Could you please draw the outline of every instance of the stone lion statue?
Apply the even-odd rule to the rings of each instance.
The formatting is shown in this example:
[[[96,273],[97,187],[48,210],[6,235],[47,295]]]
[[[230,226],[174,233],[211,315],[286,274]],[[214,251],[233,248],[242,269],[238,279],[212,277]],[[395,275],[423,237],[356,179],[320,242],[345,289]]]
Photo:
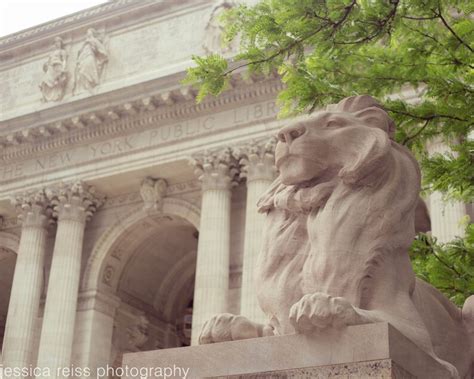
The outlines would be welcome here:
[[[259,325],[241,316],[223,314],[215,316],[204,325],[199,343],[209,343],[262,336],[312,332],[323,329],[383,321],[387,321],[445,366],[453,377],[471,377],[474,373],[474,295],[468,299],[462,311],[430,285],[415,277],[407,252],[415,236],[415,212],[419,203],[420,173],[418,164],[409,151],[392,140],[395,125],[380,105],[370,95],[347,98],[300,121],[296,121],[280,130],[275,155],[279,176],[259,201],[259,211],[267,214],[263,247],[256,268],[256,289],[259,303],[268,318],[268,325]]]

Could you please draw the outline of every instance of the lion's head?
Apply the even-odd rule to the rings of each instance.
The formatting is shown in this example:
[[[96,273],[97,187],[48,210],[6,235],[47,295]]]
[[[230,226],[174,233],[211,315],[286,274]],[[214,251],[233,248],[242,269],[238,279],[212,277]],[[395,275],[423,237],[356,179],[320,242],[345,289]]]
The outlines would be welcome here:
[[[323,110],[315,113],[305,119],[296,121],[282,129],[278,134],[279,143],[276,148],[276,165],[280,172],[280,178],[283,184],[293,185],[314,180],[321,182],[327,181],[337,175],[347,183],[358,181],[371,172],[386,154],[391,145],[390,140],[394,132],[394,123],[376,100],[369,96],[348,97],[336,105],[330,105]]]
[[[413,207],[411,199],[418,199],[420,174],[417,162],[407,149],[397,144],[394,140],[395,124],[377,101],[370,96],[362,95],[347,98],[307,117],[293,122],[279,131],[275,155],[276,165],[280,174],[271,187],[260,199],[258,207],[261,212],[266,212],[274,207],[307,211],[324,203],[339,185],[352,187],[385,188],[385,201],[402,203],[402,198],[407,201],[407,209]],[[417,230],[425,232],[430,229],[430,219],[423,202],[420,198],[417,205]]]

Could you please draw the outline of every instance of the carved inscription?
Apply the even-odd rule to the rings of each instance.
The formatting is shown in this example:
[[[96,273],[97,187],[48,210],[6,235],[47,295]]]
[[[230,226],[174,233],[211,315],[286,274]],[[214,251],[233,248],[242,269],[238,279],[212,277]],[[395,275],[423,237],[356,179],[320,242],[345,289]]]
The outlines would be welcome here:
[[[42,170],[58,168],[62,167],[66,165],[72,161],[72,152],[61,152],[59,153],[55,153],[45,157],[36,160],[36,170]]]
[[[237,127],[261,120],[274,118],[278,111],[273,101],[251,105],[234,110],[230,110],[169,125],[164,125],[151,130],[142,131],[125,137],[113,138],[109,140],[88,145],[74,147],[69,150],[55,153],[20,163],[0,164],[0,182],[15,180],[23,177],[40,174],[48,171],[66,168],[73,165],[84,164],[97,160],[124,155],[142,149],[146,149],[197,137]]]
[[[135,136],[130,136],[117,140],[104,142],[99,144],[91,145],[89,146],[90,150],[90,158],[94,159],[111,155],[115,155],[121,153],[133,150],[134,148],[133,139],[134,141]]]

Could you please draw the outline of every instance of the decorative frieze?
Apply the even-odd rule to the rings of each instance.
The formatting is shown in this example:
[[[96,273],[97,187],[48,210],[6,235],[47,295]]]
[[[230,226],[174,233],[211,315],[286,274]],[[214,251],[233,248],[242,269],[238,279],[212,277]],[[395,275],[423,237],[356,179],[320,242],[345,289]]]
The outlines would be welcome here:
[[[232,149],[227,147],[219,151],[206,151],[200,155],[196,155],[191,161],[195,168],[195,174],[202,183],[202,190],[204,191],[216,189],[223,190],[229,190],[230,188],[238,183],[239,164],[237,159],[233,155]]]
[[[254,98],[271,97],[282,89],[282,84],[279,80],[269,79],[250,86],[242,80],[237,88],[216,98],[210,98],[198,104],[194,103],[195,91],[191,88],[178,88],[159,93],[148,94],[144,97],[136,96],[136,100],[131,101],[127,99],[123,104],[112,105],[98,111],[81,113],[48,123],[29,123],[22,128],[14,131],[0,133],[0,143],[4,148],[0,155],[0,161],[7,161],[40,153],[104,137],[110,138],[118,134],[122,134],[128,130],[141,130],[161,124],[191,117],[198,117],[202,114],[210,114],[226,105],[249,101]],[[244,112],[236,113],[232,118],[234,122],[239,124],[268,117],[276,116],[277,110],[274,102],[267,105],[257,104]],[[23,134],[23,130],[28,130],[28,137]],[[175,99],[171,104],[169,98]],[[132,106],[135,112],[131,112]]]

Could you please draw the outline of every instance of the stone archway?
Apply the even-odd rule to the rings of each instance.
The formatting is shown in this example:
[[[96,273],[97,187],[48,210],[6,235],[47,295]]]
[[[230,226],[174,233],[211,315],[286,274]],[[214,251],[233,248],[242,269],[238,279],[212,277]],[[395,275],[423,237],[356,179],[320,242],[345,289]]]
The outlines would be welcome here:
[[[16,255],[18,251],[19,243],[19,237],[15,234],[4,232],[0,232],[0,364],[2,361],[1,355],[3,340],[3,338],[6,320],[13,277],[16,260]]]
[[[119,258],[121,249],[118,245],[117,241],[123,236],[135,229],[142,232],[147,229],[150,224],[147,224],[151,217],[140,205],[123,217],[117,220],[101,237],[95,245],[87,262],[83,277],[81,291],[94,290],[99,290],[102,273],[104,281],[112,281],[113,271],[113,266],[107,267],[106,262],[108,256],[114,256]],[[199,231],[200,214],[200,210],[194,205],[182,199],[170,198],[165,198],[164,200],[162,216],[177,216],[187,221]],[[157,213],[156,217],[161,217]]]
[[[193,298],[194,278],[197,250],[197,239],[200,217],[200,211],[196,206],[184,200],[175,198],[165,198],[161,212],[143,210],[142,204],[137,206],[122,216],[104,232],[95,244],[86,265],[81,284],[81,294],[95,297],[97,306],[84,304],[79,306],[79,315],[76,330],[79,337],[76,348],[76,362],[89,367],[103,367],[107,364],[120,364],[121,354],[126,352],[178,346],[181,341],[176,331],[176,320],[180,320],[180,315],[186,311]],[[103,315],[97,313],[111,308],[110,303],[115,310]],[[110,345],[110,357],[106,357],[104,352]],[[96,350],[98,345],[102,346],[101,351]]]

